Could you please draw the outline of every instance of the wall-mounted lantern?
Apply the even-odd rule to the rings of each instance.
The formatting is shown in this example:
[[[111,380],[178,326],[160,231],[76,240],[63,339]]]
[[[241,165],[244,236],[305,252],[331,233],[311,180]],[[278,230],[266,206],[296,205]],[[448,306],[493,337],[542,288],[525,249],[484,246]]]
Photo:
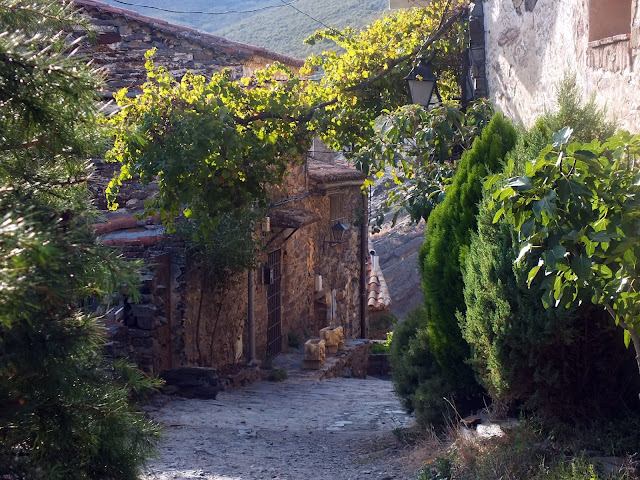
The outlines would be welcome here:
[[[428,108],[432,100],[433,93],[436,89],[436,85],[437,79],[431,67],[426,62],[422,56],[419,61],[405,78],[408,84],[412,103],[420,105]]]
[[[335,244],[342,243],[345,233],[349,228],[345,225],[338,221],[331,228],[331,239],[330,243]]]

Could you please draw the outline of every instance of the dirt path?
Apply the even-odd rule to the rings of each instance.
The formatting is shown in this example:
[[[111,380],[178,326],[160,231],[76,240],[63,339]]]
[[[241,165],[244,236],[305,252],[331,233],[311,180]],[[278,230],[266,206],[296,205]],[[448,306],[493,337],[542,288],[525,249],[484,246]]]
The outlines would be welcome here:
[[[403,451],[393,434],[393,429],[410,425],[414,421],[404,413],[393,393],[391,382],[377,379],[334,379],[321,382],[292,378],[280,383],[261,382],[241,389],[221,392],[216,400],[202,400],[165,397],[160,401],[161,406],[151,409],[152,416],[165,425],[165,440],[159,456],[145,472],[144,480],[194,479],[225,480],[280,479],[297,480],[414,479],[416,473],[403,460]]]

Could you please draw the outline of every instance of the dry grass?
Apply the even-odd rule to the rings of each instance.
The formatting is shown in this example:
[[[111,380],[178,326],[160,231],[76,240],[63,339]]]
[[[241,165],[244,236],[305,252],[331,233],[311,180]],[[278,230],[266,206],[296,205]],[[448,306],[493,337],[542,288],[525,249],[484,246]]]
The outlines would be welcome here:
[[[426,429],[418,427],[412,427],[410,428],[394,430],[394,435],[399,442],[405,445],[403,457],[403,461],[411,471],[419,472],[429,465],[433,463],[439,458],[447,456],[455,440],[456,436],[454,431],[449,429],[441,435],[437,435],[433,429]]]
[[[559,445],[551,438],[545,435],[534,424],[524,423],[517,427],[507,430],[503,436],[483,439],[465,435],[451,428],[447,441],[426,441],[423,445],[417,444],[413,452],[415,462],[421,462],[423,467],[432,466],[418,478],[428,480],[435,479],[478,480],[640,480],[639,461],[633,457],[617,458],[611,463],[611,459],[591,458],[582,453],[570,454],[570,450]]]

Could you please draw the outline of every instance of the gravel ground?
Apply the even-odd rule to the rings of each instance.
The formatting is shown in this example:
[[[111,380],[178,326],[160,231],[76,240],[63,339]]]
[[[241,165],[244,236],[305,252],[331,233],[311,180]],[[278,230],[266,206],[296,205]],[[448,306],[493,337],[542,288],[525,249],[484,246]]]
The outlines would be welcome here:
[[[404,458],[406,451],[393,434],[393,429],[412,425],[413,419],[404,412],[393,393],[391,381],[376,379],[334,379],[321,382],[297,377],[278,383],[262,382],[240,389],[220,393],[216,400],[183,399],[178,397],[160,397],[155,406],[148,409],[153,417],[164,425],[164,441],[158,457],[150,464],[142,478],[146,480],[193,479],[224,480],[282,479],[344,480],[367,479],[375,480],[414,479],[417,473]]]

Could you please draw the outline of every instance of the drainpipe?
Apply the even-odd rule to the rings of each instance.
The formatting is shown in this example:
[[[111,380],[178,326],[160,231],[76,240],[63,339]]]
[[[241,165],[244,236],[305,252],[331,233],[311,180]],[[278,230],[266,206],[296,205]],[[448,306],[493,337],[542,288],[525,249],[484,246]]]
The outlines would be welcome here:
[[[254,364],[256,361],[255,334],[254,300],[255,282],[254,283],[255,271],[251,268],[248,272],[248,311],[247,309],[248,326],[249,359],[249,364]]]
[[[367,201],[366,195],[362,195],[362,218],[360,236],[360,318],[361,338],[365,339],[368,335],[367,328],[367,276],[366,267],[367,239],[368,228]]]

